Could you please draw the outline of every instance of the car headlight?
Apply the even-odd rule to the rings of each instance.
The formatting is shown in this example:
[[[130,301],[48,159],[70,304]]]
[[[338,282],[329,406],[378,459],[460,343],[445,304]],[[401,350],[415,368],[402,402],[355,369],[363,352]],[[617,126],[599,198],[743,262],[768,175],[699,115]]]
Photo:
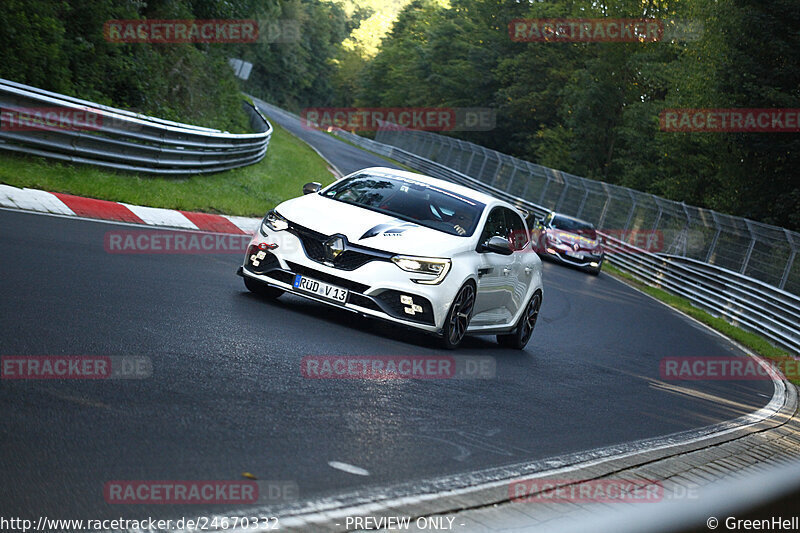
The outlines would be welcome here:
[[[267,236],[268,230],[281,231],[288,229],[288,221],[275,210],[270,210],[262,221],[260,229],[262,235]]]
[[[396,255],[391,258],[396,265],[403,270],[414,273],[435,275],[435,278],[413,279],[411,281],[422,284],[438,284],[443,281],[450,269],[451,263],[450,259],[430,258]]]
[[[559,237],[558,236],[554,234],[546,233],[547,239],[550,242],[557,244],[563,244]]]

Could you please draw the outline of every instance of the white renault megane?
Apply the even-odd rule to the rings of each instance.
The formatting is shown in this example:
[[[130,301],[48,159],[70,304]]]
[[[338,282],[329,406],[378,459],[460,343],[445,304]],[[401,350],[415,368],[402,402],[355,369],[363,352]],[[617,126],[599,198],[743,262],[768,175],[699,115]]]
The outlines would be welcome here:
[[[385,168],[369,168],[351,174],[322,189],[316,182],[304,185],[303,196],[283,202],[266,215],[248,247],[243,264],[238,271],[250,291],[273,298],[287,292],[364,315],[376,317],[439,335],[445,348],[455,348],[466,334],[494,334],[501,345],[523,349],[532,335],[542,301],[541,261],[533,250],[523,214],[512,205],[466,187],[414,173]]]

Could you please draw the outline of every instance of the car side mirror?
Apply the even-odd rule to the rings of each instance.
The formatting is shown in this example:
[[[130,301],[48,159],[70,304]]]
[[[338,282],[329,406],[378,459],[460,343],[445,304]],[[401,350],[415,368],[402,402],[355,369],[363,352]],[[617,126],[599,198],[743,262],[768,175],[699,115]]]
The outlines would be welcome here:
[[[321,184],[317,182],[310,182],[303,185],[302,191],[304,195],[318,192],[321,188]]]
[[[507,239],[499,236],[490,237],[483,245],[482,248],[486,251],[503,255],[511,255],[513,252],[511,245]]]

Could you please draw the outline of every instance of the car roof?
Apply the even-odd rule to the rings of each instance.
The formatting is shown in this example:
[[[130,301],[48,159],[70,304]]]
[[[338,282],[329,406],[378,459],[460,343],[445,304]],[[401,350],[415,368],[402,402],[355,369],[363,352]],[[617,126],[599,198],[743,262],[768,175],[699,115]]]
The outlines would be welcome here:
[[[551,213],[555,216],[556,216],[560,218],[566,219],[585,224],[594,228],[594,224],[588,221],[571,216],[561,213],[553,211]]]
[[[461,195],[489,206],[501,205],[506,207],[510,207],[525,215],[526,211],[495,197],[468,187],[422,174],[396,169],[384,167],[368,167],[360,170],[351,174],[365,173],[378,174],[401,177],[414,180],[444,189],[451,192]]]

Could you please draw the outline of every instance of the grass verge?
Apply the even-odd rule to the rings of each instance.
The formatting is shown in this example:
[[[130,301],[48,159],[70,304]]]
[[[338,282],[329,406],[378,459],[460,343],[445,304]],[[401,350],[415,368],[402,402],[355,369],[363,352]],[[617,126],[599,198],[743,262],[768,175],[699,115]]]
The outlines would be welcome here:
[[[622,271],[606,262],[603,267],[603,271],[625,282],[701,322],[739,343],[761,356],[778,361],[793,357],[789,352],[773,345],[765,338],[755,333],[743,329],[733,325],[721,318],[716,317],[705,311],[694,306],[688,299],[674,295],[664,290],[645,284],[631,275]],[[794,385],[800,385],[800,376],[786,376]]]
[[[262,216],[266,211],[282,201],[301,194],[302,185],[307,182],[316,181],[326,184],[333,182],[333,176],[327,169],[327,163],[302,141],[272,122],[274,129],[265,158],[257,164],[209,175],[196,175],[189,177],[163,177],[115,171],[96,166],[65,163],[40,157],[21,155],[0,151],[0,183],[18,187],[26,187],[146,206],[244,216]]]

